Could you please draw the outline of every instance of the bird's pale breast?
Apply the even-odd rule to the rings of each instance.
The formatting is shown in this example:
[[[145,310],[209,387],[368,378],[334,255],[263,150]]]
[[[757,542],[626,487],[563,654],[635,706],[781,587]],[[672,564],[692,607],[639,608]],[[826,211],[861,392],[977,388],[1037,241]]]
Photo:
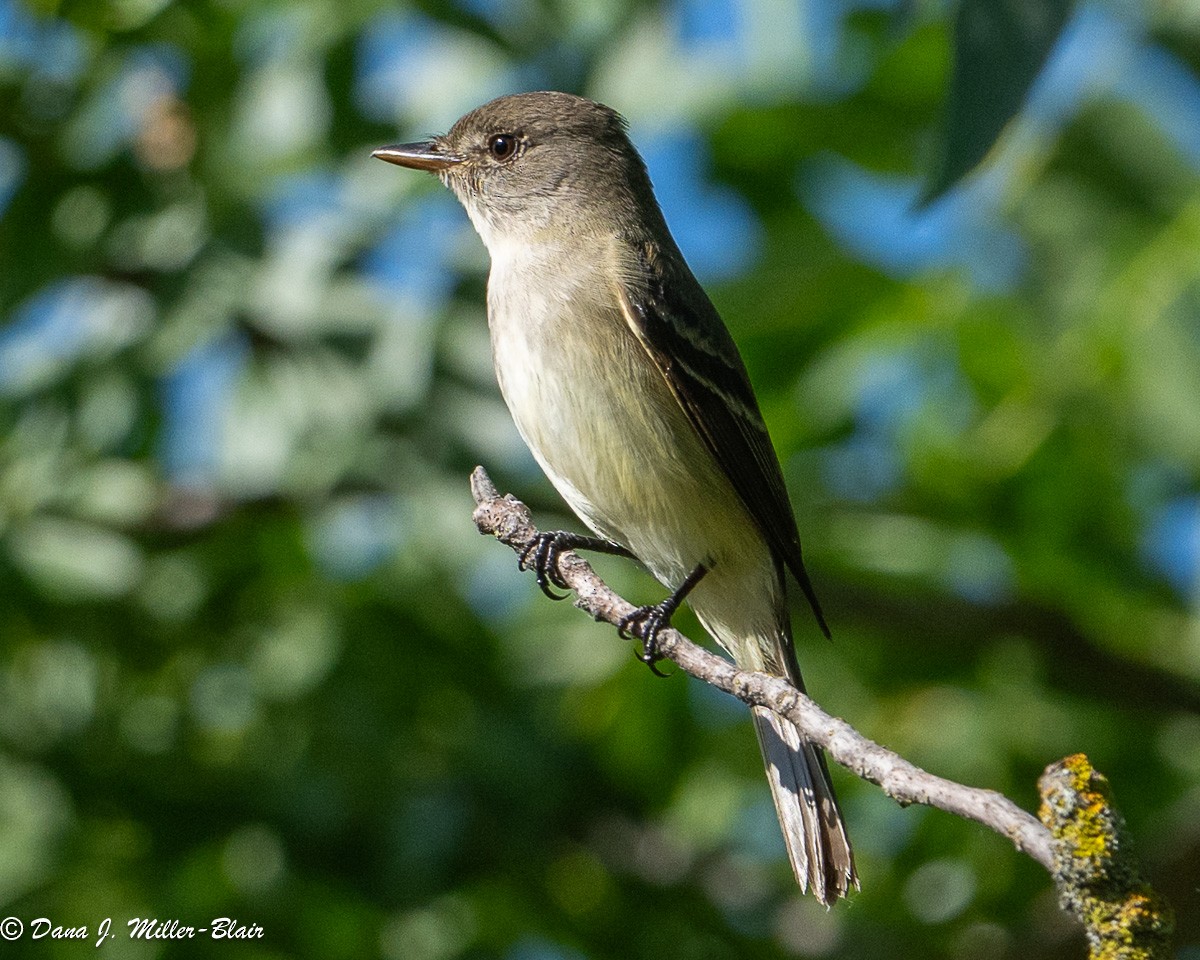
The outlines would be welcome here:
[[[495,250],[489,286],[489,318],[497,377],[520,433],[557,490],[591,529],[630,548],[667,587],[676,587],[699,562],[712,569],[691,598],[692,606],[718,637],[776,632],[779,581],[767,545],[735,492],[672,393],[663,375],[627,326],[602,264],[578,263],[574,269],[553,255],[534,258],[518,247],[508,256]],[[753,621],[713,625],[705,608],[724,619]],[[553,270],[553,283],[537,281]]]

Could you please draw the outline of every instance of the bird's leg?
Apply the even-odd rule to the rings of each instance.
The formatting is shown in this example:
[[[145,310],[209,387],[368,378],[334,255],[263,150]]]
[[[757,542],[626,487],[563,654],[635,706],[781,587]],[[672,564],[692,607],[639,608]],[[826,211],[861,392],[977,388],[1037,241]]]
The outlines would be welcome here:
[[[662,629],[669,627],[673,615],[682,602],[709,570],[704,564],[699,564],[673,593],[657,605],[641,606],[621,619],[619,626],[619,634],[626,638],[636,637],[642,641],[643,648],[637,659],[647,664],[657,676],[667,676],[657,669],[656,664],[662,657],[657,650],[658,635]]]
[[[560,555],[564,550],[586,550],[633,558],[626,547],[609,540],[575,534],[567,531],[540,532],[528,542],[520,553],[518,564],[520,570],[533,570],[539,587],[545,595],[555,600],[566,599],[565,595],[557,594],[550,589],[550,584],[568,590],[569,586],[564,580],[558,566]]]

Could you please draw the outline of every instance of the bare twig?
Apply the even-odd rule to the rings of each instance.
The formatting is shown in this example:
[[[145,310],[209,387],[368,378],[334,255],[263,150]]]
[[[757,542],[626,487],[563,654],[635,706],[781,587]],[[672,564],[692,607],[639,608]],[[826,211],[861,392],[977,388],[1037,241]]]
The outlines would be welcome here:
[[[995,791],[965,786],[927,772],[861,734],[844,721],[827,714],[810,699],[782,678],[739,669],[727,660],[699,646],[672,628],[659,634],[658,651],[678,664],[684,671],[752,705],[764,706],[793,722],[810,741],[821,746],[833,760],[881,788],[900,804],[925,804],[976,821],[1009,838],[1014,845],[1048,869],[1052,869],[1051,834],[1038,820]],[[527,507],[513,497],[500,495],[481,466],[472,473],[471,486],[477,505],[473,518],[480,532],[492,535],[519,552],[537,533]],[[612,591],[576,553],[564,551],[558,564],[564,580],[576,594],[575,605],[601,621],[615,625],[635,607]]]
[[[1050,765],[1040,781],[1042,823],[996,791],[966,786],[929,773],[857,732],[847,722],[829,715],[783,678],[742,670],[670,628],[660,633],[656,649],[692,676],[729,693],[748,704],[766,707],[793,722],[810,741],[822,747],[831,759],[878,786],[900,804],[924,804],[975,821],[999,833],[1048,870],[1056,883],[1064,910],[1084,923],[1093,960],[1161,960],[1169,955],[1173,920],[1169,904],[1142,881],[1119,814],[1112,805],[1106,782],[1080,754]],[[494,536],[521,554],[538,533],[526,506],[510,496],[501,497],[481,466],[471,476],[471,488],[477,505],[473,518],[480,532]],[[612,591],[576,553],[563,550],[558,565],[563,580],[576,594],[575,604],[598,620],[618,625],[635,607]]]

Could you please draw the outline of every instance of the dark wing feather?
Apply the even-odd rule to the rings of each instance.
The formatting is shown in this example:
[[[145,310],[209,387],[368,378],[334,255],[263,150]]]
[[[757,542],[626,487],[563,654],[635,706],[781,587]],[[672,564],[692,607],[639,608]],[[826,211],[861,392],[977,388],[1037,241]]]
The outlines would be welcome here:
[[[810,604],[823,633],[830,633],[802,560],[799,537],[779,464],[737,347],[713,305],[679,255],[660,257],[653,243],[640,245],[638,261],[620,290],[623,311],[629,325],[662,372],[671,389],[765,537],[776,559],[791,570]]]

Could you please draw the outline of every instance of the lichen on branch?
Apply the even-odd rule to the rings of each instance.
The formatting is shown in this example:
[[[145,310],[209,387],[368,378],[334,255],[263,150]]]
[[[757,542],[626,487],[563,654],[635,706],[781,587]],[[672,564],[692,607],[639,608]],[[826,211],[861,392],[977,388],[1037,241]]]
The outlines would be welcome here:
[[[1123,817],[1114,806],[1108,780],[1093,768],[1085,755],[1077,753],[1049,766],[1038,781],[1041,798],[1039,816],[1054,840],[1051,872],[1059,893],[1060,907],[1084,923],[1092,960],[1165,960],[1171,955],[1170,944],[1174,923],[1171,907],[1141,877]]]
[[[829,758],[879,787],[899,804],[925,804],[977,822],[1008,838],[1016,847],[1049,870],[1059,888],[1062,908],[1084,924],[1094,960],[1166,960],[1173,925],[1169,906],[1143,882],[1128,847],[1123,820],[1112,805],[1106,782],[1080,754],[1049,766],[1040,781],[1042,796],[1041,822],[998,792],[960,784],[927,772],[859,733],[845,721],[830,715],[783,678],[740,669],[671,628],[660,633],[656,650],[695,678],[711,684],[750,705],[767,707],[795,724],[807,739],[824,749]],[[527,507],[510,495],[501,496],[481,466],[470,477],[476,507],[473,518],[478,529],[523,554],[538,533]],[[606,586],[583,558],[566,549],[559,556],[558,573],[575,595],[575,605],[596,619],[617,626],[635,607]]]

